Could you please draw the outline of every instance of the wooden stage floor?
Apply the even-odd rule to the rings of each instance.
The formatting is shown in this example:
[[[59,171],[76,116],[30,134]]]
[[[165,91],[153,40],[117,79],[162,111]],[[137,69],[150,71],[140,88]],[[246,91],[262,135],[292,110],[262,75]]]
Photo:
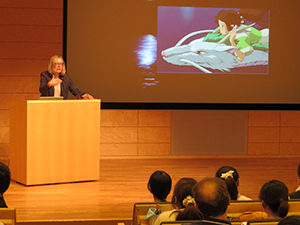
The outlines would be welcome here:
[[[296,172],[297,165],[300,161],[300,157],[274,158],[266,158],[262,157],[256,158],[240,157],[218,157],[214,158],[200,157],[193,158],[189,157],[149,158],[129,159],[131,158],[117,158],[119,159],[108,158],[100,160],[100,180],[96,181],[72,183],[57,184],[33,186],[25,186],[12,181],[10,186],[4,197],[9,207],[17,209],[17,222],[57,221],[86,220],[131,220],[132,216],[134,203],[139,202],[152,202],[152,197],[147,188],[147,184],[150,174],[156,170],[163,170],[169,173],[173,181],[173,186],[181,177],[192,177],[199,181],[207,176],[213,176],[219,167],[225,165],[230,165],[235,167],[240,173],[240,193],[257,200],[259,190],[263,183],[272,179],[277,179],[285,182],[291,193],[297,185]],[[171,201],[171,193],[167,199]]]

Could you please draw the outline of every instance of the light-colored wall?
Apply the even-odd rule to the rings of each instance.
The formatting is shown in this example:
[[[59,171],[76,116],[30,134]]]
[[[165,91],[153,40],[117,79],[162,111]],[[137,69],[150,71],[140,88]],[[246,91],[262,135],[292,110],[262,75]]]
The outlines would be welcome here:
[[[39,74],[46,69],[50,57],[55,54],[62,55],[63,0],[29,0],[25,1],[17,0],[5,0],[0,2],[0,74],[0,160],[9,164],[9,125],[10,121],[9,110],[9,101],[14,98],[21,99],[31,99],[38,98]],[[171,155],[171,138],[172,110],[102,110],[101,125],[101,146],[100,157],[107,157],[167,157]],[[249,111],[248,134],[248,154],[243,157],[259,157],[260,155],[274,157],[300,157],[300,112],[296,111]],[[261,157],[262,164],[266,157]]]

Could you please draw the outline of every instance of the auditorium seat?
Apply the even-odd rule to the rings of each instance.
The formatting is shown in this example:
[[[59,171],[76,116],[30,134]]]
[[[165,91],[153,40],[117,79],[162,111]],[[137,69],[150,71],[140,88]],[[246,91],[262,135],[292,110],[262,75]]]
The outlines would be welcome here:
[[[231,201],[227,211],[227,216],[232,218],[236,218],[243,213],[248,212],[252,212],[259,211],[263,212],[264,211],[261,203],[259,200],[254,200],[250,201]]]
[[[280,220],[281,219],[265,219],[263,220],[249,220],[247,224],[248,225],[277,225]],[[192,224],[196,222],[201,222],[201,220],[195,221],[191,221],[192,220],[188,221],[175,221],[169,222],[171,221],[165,222],[163,222],[159,225],[188,225]],[[241,225],[241,221],[231,221],[231,224],[234,225]]]
[[[169,221],[161,222],[160,225],[188,225],[192,224],[196,222],[200,222],[203,220],[183,220],[181,221]],[[241,225],[241,221],[230,221],[232,225]]]
[[[0,222],[1,222],[6,225],[15,225],[16,223],[16,209],[12,208],[0,208]]]
[[[278,223],[281,219],[257,219],[255,220],[251,220],[247,221],[247,225],[277,225]]]
[[[196,222],[200,222],[202,220],[183,220],[181,221],[169,221],[161,222],[160,225],[184,225],[182,224],[186,225],[189,225]]]
[[[173,208],[172,203],[170,202],[149,202],[145,203],[136,203],[134,204],[133,213],[133,220],[132,218],[133,223],[131,224],[136,225],[148,224],[148,221],[144,221],[144,219],[150,207],[151,208],[158,208],[158,210],[166,211],[168,210],[172,210]]]
[[[289,200],[289,211],[288,215],[300,215],[300,199],[297,199],[293,200]]]

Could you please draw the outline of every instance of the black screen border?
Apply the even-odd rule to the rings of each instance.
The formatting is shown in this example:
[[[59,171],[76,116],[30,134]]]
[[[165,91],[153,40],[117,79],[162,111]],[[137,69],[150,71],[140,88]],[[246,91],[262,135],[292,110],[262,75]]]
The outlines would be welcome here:
[[[103,103],[102,101],[101,106],[102,109],[124,109],[147,110],[151,110],[149,109],[156,110],[276,110],[293,111],[300,110],[300,104],[287,104],[289,103],[283,104],[279,103],[277,104],[261,103],[257,104],[245,103],[235,103],[237,104],[229,103],[147,103],[125,102],[107,102]],[[66,63],[67,61],[67,28],[68,20],[67,22],[68,14],[68,0],[63,0],[63,46],[62,53]]]

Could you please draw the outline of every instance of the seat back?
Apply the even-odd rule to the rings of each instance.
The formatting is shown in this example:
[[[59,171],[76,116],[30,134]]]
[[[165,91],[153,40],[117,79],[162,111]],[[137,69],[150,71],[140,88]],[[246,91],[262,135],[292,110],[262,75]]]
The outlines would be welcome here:
[[[200,222],[203,220],[184,220],[180,221],[169,221],[161,222],[160,225],[189,225],[196,222]]]
[[[1,222],[6,225],[15,225],[16,223],[16,209],[12,208],[0,208],[0,222]]]
[[[229,217],[236,218],[243,213],[248,212],[254,212],[259,211],[263,212],[264,211],[261,202],[257,200],[253,200],[251,201],[231,201],[229,206],[227,210],[227,216]]]
[[[249,212],[261,211],[263,212],[264,211],[262,205],[260,201],[256,200],[252,201],[231,201],[231,202],[228,208],[227,213],[228,217],[236,218],[243,213],[248,211]],[[289,200],[289,211],[288,215],[299,215],[300,213],[300,199],[291,199],[293,200]]]
[[[189,225],[197,222],[201,222],[203,220],[184,220],[180,221],[169,221],[161,222],[160,225]],[[241,225],[241,221],[230,221],[232,225]]]
[[[170,202],[149,202],[145,203],[135,203],[133,209],[133,218],[132,220],[134,225],[148,224],[148,222],[144,220],[149,209],[150,208],[157,208],[158,210],[165,211],[172,210],[173,208],[172,203]]]
[[[288,215],[299,215],[300,213],[300,199],[296,199],[298,200],[289,200],[289,211]]]
[[[281,219],[258,219],[256,220],[249,220],[247,221],[247,225],[278,225],[278,224]]]

